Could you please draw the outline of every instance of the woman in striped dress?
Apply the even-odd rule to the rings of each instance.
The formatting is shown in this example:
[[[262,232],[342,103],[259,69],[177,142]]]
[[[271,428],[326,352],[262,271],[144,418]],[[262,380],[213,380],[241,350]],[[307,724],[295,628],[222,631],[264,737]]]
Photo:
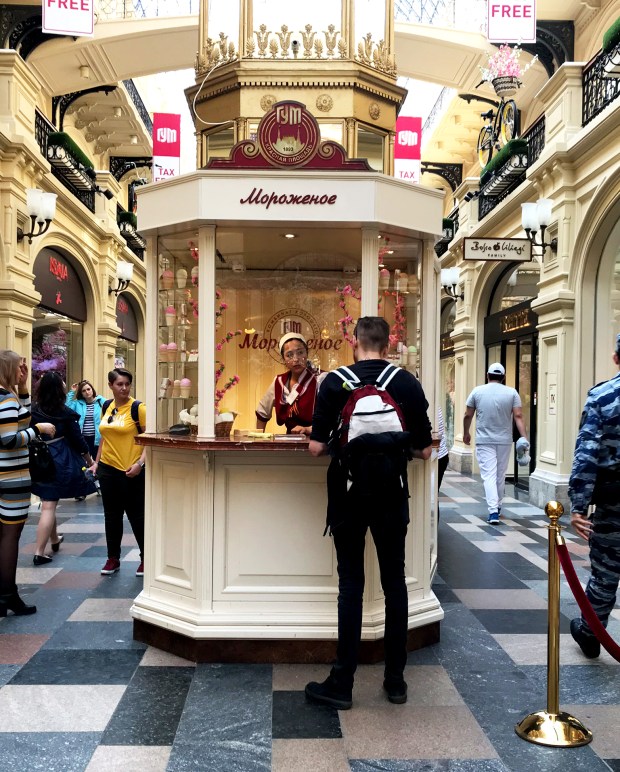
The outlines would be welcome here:
[[[56,433],[53,424],[43,423],[30,428],[30,396],[27,388],[28,368],[25,362],[16,352],[9,350],[0,350],[0,617],[6,617],[8,609],[19,615],[36,613],[36,607],[25,604],[18,594],[15,580],[20,536],[27,517],[30,504],[29,442],[41,433]]]

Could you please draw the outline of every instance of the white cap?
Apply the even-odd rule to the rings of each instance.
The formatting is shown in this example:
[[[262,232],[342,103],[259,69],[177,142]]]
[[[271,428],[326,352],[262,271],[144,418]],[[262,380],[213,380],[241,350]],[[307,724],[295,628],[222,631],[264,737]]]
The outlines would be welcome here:
[[[492,363],[489,367],[487,371],[488,374],[504,376],[505,374],[505,369],[501,363]]]
[[[283,346],[290,340],[300,340],[304,345],[307,349],[307,342],[304,336],[298,333],[286,333],[280,338],[278,346],[280,353],[282,353]]]

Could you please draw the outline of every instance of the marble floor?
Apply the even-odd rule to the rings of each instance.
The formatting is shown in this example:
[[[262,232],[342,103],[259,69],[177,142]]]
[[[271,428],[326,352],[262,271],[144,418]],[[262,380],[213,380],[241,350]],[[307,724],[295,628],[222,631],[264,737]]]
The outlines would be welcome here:
[[[0,772],[42,770],[49,772],[181,771],[220,772],[333,772],[538,771],[620,770],[620,669],[605,652],[598,660],[586,660],[569,635],[569,622],[578,609],[564,581],[561,590],[561,707],[579,717],[595,734],[590,746],[566,750],[543,748],[520,740],[513,725],[528,713],[546,708],[546,517],[509,485],[500,526],[488,526],[480,480],[447,472],[442,488],[439,536],[439,573],[433,585],[445,611],[440,643],[410,654],[408,667],[409,701],[403,706],[388,704],[382,692],[382,666],[362,666],[357,673],[353,710],[340,711],[307,703],[303,691],[306,681],[326,677],[326,666],[196,665],[133,641],[129,608],[143,581],[135,576],[139,558],[132,535],[125,533],[121,572],[108,578],[99,574],[106,555],[101,501],[93,496],[83,502],[62,502],[57,514],[66,540],[50,565],[34,568],[32,558],[37,511],[35,507],[22,537],[18,579],[22,594],[39,608],[34,616],[0,618]],[[568,532],[569,547],[582,582],[588,580],[587,546]],[[620,614],[616,610],[608,630],[620,641]]]

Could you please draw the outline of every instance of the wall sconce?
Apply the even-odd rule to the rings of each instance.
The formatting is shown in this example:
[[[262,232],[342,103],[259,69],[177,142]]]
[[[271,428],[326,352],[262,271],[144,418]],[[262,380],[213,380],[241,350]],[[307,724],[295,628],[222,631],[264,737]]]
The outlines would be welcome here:
[[[526,233],[526,235],[533,247],[539,247],[541,251],[538,256],[543,260],[548,246],[555,254],[558,244],[556,237],[549,242],[545,242],[545,232],[550,223],[552,215],[552,207],[553,203],[551,199],[540,198],[536,203],[526,203],[521,205],[522,209],[522,226]],[[536,242],[536,235],[540,230],[540,241]]]
[[[26,233],[21,228],[17,227],[17,241],[22,241],[24,237],[28,238],[29,244],[31,244],[33,238],[43,235],[48,229],[55,215],[57,194],[44,192],[38,189],[26,189],[26,204],[29,216],[31,221],[30,232]],[[35,225],[37,226],[36,232]]]
[[[464,292],[459,293],[458,290],[459,287],[460,273],[458,268],[446,268],[441,269],[440,280],[443,288],[447,295],[456,301],[458,299],[464,300]]]
[[[108,290],[108,294],[115,294],[116,296],[127,288],[133,276],[133,264],[125,261],[117,261],[116,275],[117,287],[110,286]]]

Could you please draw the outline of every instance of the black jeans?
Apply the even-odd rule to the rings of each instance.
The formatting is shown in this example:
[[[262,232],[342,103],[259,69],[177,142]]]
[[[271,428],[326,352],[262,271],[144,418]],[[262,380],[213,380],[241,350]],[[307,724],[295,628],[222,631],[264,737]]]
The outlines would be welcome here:
[[[124,472],[104,463],[99,463],[97,473],[100,482],[104,516],[108,558],[120,559],[123,530],[123,514],[126,512],[140,551],[140,558],[143,558],[144,537],[145,475],[144,469],[137,477],[129,478]]]
[[[339,579],[338,612],[338,643],[335,673],[344,686],[352,686],[357,663],[362,625],[363,592],[365,583],[364,566],[365,538],[369,527],[371,532],[377,553],[381,582],[385,598],[385,631],[384,635],[385,669],[385,679],[398,680],[402,678],[407,658],[408,596],[405,578],[405,541],[408,519],[407,513],[408,505],[405,496],[400,496],[390,505],[384,498],[373,501],[357,502],[349,510],[346,520],[332,530],[336,550]]]

